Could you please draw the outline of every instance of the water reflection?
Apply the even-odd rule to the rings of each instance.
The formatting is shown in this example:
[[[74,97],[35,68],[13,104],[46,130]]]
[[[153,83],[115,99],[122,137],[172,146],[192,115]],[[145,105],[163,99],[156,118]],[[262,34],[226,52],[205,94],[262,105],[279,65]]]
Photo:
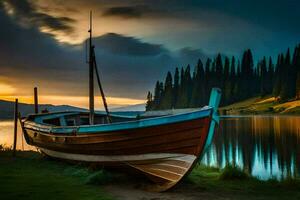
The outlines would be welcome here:
[[[0,121],[0,144],[5,146],[7,147],[11,147],[13,146],[13,142],[14,134],[13,132],[14,122],[11,120],[7,121]],[[21,127],[18,123],[18,128],[17,145],[17,149],[20,150],[36,150],[36,148],[32,146],[26,144],[26,143],[21,130]]]
[[[216,132],[213,143],[210,149],[203,158],[202,162],[207,165],[223,167],[227,164],[232,164],[237,165],[246,170],[253,175],[263,179],[267,179],[271,177],[275,177],[279,179],[288,176],[296,176],[299,174],[300,164],[300,117],[294,116],[253,116],[249,117],[244,117],[226,118],[221,121],[221,125]]]

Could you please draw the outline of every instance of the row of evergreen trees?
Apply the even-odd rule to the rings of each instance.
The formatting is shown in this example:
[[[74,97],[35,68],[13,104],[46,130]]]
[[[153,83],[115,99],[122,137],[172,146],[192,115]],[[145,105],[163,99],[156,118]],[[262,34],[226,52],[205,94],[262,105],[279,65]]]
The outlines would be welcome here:
[[[276,64],[274,64],[271,57],[267,59],[266,57],[259,61],[255,67],[252,54],[250,49],[246,50],[243,55],[241,61],[234,58],[223,57],[219,53],[212,61],[209,57],[206,61],[204,65],[200,58],[192,74],[190,64],[186,68],[176,69],[174,75],[168,72],[164,83],[157,80],[154,91],[154,96],[149,90],[147,98],[146,110],[156,110],[178,108],[200,107],[207,104],[210,92],[212,87],[218,87],[222,89],[222,98],[221,105],[226,105],[252,97],[260,95],[262,97],[273,94],[279,101],[286,101],[295,98],[300,99],[300,43],[295,49],[291,57],[289,48],[285,54],[279,54]]]

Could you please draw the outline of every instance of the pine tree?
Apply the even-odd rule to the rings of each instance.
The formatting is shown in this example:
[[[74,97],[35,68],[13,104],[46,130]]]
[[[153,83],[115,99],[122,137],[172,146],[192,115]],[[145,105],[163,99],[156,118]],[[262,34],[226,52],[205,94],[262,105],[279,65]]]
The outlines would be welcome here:
[[[211,73],[210,69],[211,65],[211,59],[209,58],[207,58],[205,65],[205,70],[204,85],[204,91],[205,93],[204,102],[208,102],[208,98],[210,90],[211,85],[210,80],[211,82]]]
[[[153,105],[152,109],[155,110],[161,109],[160,108],[160,103],[163,90],[162,82],[161,84],[158,80],[156,83],[154,94]]]
[[[172,107],[173,108],[177,107],[176,106],[177,100],[178,100],[179,88],[179,70],[180,69],[176,68],[174,76],[174,81],[173,92]]]
[[[236,73],[236,68],[235,63],[236,65],[235,61],[236,63],[234,55],[231,60],[230,75],[231,78],[235,77]]]
[[[261,97],[263,97],[267,95],[268,94],[268,90],[267,88],[268,82],[267,69],[266,58],[264,57],[262,61],[261,61],[259,65],[260,69],[260,80],[261,78],[260,85],[260,93]]]
[[[282,77],[283,71],[284,65],[283,67],[284,62],[284,58],[283,54],[280,54],[278,57],[277,61],[276,68],[274,75],[274,79],[273,94],[276,98],[278,98],[281,92],[282,86],[282,81],[283,83]]]
[[[184,89],[185,91],[184,84],[185,80],[183,79],[185,79],[184,74],[184,70],[185,69],[181,68],[180,76],[180,80],[179,89],[178,96],[176,104],[176,108],[183,108],[183,103],[185,98],[185,94]]]
[[[241,87],[241,68],[240,61],[238,61],[237,69],[236,78],[234,86],[234,93],[233,91],[234,96],[232,97],[234,97],[234,101],[238,101],[241,100],[241,92],[242,94]]]
[[[284,62],[284,66],[282,76],[283,83],[282,81],[282,87],[280,93],[280,97],[282,101],[285,101],[295,96],[294,94],[295,90],[294,88],[295,86],[295,75],[294,68],[291,64],[290,50],[288,49],[286,54]]]
[[[147,96],[146,108],[146,111],[152,110],[153,99],[152,98],[152,94],[149,90]]]
[[[188,108],[190,103],[193,87],[193,83],[191,77],[190,69],[190,65],[188,65],[184,73],[184,86],[183,84],[184,90],[184,94],[183,103],[182,101],[183,108]]]
[[[252,53],[250,49],[246,50],[248,51],[245,51],[242,59],[241,68],[241,91],[242,89],[241,98],[244,99],[248,98],[251,96],[252,96],[255,90],[255,86],[252,84],[251,83],[253,79],[253,58]]]
[[[223,70],[223,66],[221,54],[218,54],[215,61],[215,68],[216,72],[215,70],[216,74],[215,81],[215,86],[220,88],[222,89],[221,87],[223,82],[222,77]]]
[[[173,88],[172,84],[173,84],[172,80],[172,76],[170,72],[168,72],[166,77],[164,87],[163,94],[160,104],[160,109],[171,109],[172,107],[172,96]]]
[[[223,104],[227,105],[229,101],[230,103],[231,93],[231,89],[230,76],[230,72],[229,70],[230,66],[230,62],[228,57],[225,57],[224,67],[223,80],[222,86],[224,95]]]
[[[159,106],[158,109],[161,109],[160,104],[161,106],[161,101],[164,94],[164,86],[163,82],[160,82],[159,86],[160,96]]]
[[[235,61],[235,57],[233,56],[231,60],[230,75],[230,87],[231,85],[230,92],[230,101],[227,103],[232,103],[234,101],[235,97],[234,90],[237,79],[236,78],[236,72]]]
[[[193,78],[193,87],[192,94],[191,98],[190,107],[198,107],[203,106],[205,102],[204,101],[205,92],[204,89],[204,78],[205,74],[202,61],[199,58],[197,66],[196,65],[195,70]]]
[[[260,77],[261,70],[260,66],[261,62],[260,64],[258,61],[257,66],[254,70],[252,78],[251,83],[253,87],[251,88],[254,90],[252,90],[250,95],[252,96],[260,94],[261,88],[261,75]]]
[[[295,94],[296,92],[296,98],[299,99],[300,99],[300,44],[296,47],[295,52],[294,60],[293,64],[295,65],[297,77],[296,80],[296,89]]]
[[[290,62],[287,74],[289,82],[288,83],[288,88],[289,98],[295,98],[296,96],[296,90],[297,74],[297,67],[296,67],[294,58],[295,56],[296,50],[295,48],[292,60],[290,60]]]
[[[272,92],[274,82],[273,78],[274,80],[274,66],[272,60],[271,56],[270,58],[269,56],[269,65],[268,69],[267,84],[267,90],[268,94],[271,94]]]

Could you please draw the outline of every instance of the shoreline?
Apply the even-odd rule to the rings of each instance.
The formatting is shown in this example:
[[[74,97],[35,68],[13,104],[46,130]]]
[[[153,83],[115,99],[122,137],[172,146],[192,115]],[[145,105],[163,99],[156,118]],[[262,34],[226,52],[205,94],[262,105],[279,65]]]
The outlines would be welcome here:
[[[223,170],[213,167],[207,167],[200,165],[196,166],[191,173],[178,185],[174,189],[161,193],[152,192],[145,190],[145,185],[150,184],[141,177],[130,176],[116,171],[104,171],[91,165],[89,166],[77,164],[77,165],[67,163],[60,161],[46,159],[40,153],[29,151],[17,151],[17,157],[13,158],[11,155],[11,150],[3,149],[0,152],[0,188],[1,196],[5,199],[38,199],[38,196],[43,196],[44,200],[51,199],[101,199],[105,200],[122,199],[135,200],[142,199],[146,200],[157,199],[180,199],[195,200],[200,198],[205,200],[216,199],[243,199],[248,200],[256,198],[269,200],[274,199],[300,199],[300,179],[289,179],[281,181],[274,180],[262,181],[248,175],[242,171],[233,167]],[[285,195],[288,191],[289,196]]]
[[[243,101],[237,102],[220,108],[219,111],[221,115],[286,115],[295,116],[300,115],[300,100],[293,100],[285,102],[277,102],[275,98],[273,97],[267,97],[263,98],[259,97],[252,97],[254,98],[247,99]]]

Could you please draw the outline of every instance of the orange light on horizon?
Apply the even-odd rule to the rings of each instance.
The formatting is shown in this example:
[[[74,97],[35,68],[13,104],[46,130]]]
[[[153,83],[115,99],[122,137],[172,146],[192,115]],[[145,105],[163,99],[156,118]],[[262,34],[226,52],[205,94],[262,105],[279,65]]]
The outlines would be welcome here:
[[[69,105],[84,108],[88,108],[88,97],[84,96],[66,96],[46,95],[43,95],[39,96],[39,104],[43,104],[62,105]],[[117,107],[133,105],[145,103],[145,100],[128,98],[114,97],[107,97],[107,101],[110,107]],[[22,103],[33,104],[34,100],[33,101],[33,96],[27,96],[5,95],[1,95],[0,93],[0,99],[3,100],[9,101],[13,101],[17,98],[18,98],[20,103]],[[103,108],[102,101],[100,96],[96,96],[95,99],[96,106],[95,104],[96,109],[101,109]]]
[[[4,96],[13,94],[14,93],[16,89],[12,86],[8,84],[4,83],[0,83],[0,96]]]

